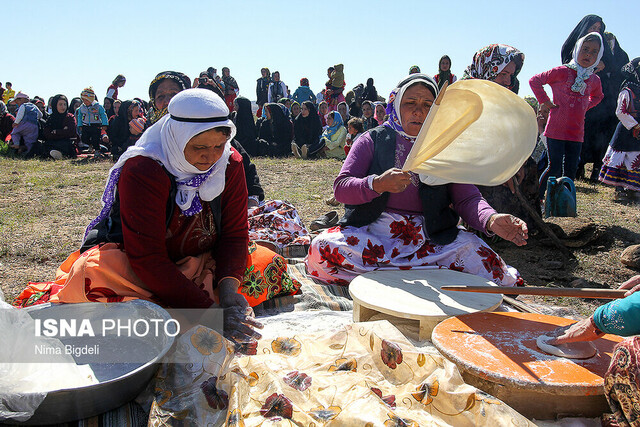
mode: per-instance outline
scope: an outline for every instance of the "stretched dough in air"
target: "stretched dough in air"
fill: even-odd
[[[418,173],[425,184],[436,185],[450,182],[493,186],[502,184],[515,175],[534,149],[537,138],[537,124],[535,112],[528,103],[509,90],[493,82],[484,80],[463,80],[455,83],[446,90],[439,106],[434,104],[406,160],[403,170]]]

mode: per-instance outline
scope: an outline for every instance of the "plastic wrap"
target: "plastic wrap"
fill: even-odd
[[[63,348],[62,342],[56,338],[36,337],[34,322],[26,311],[12,307],[4,301],[0,301],[0,378],[0,420],[25,421],[32,417],[38,407],[42,403],[49,392],[55,390],[76,387],[98,383],[90,367],[77,365],[71,355],[66,355],[63,350],[58,354],[50,354],[50,363],[25,363],[19,362],[28,358],[34,351],[34,346],[44,346],[52,349]]]

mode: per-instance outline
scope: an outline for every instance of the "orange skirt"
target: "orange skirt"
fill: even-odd
[[[22,307],[47,302],[75,303],[86,302],[119,302],[137,299],[143,299],[159,303],[153,294],[136,275],[132,269],[125,252],[120,249],[120,244],[108,243],[93,247],[81,254],[79,250],[71,254],[57,270],[55,282],[30,283],[13,304]],[[290,277],[287,271],[287,264],[283,257],[268,249],[250,242],[246,269],[243,281],[238,290],[247,300],[252,307],[276,296],[296,294],[300,288],[300,283]],[[196,257],[187,257],[179,261],[176,265],[183,274],[211,296],[216,303],[219,301],[214,285],[215,271],[215,262],[208,252]]]

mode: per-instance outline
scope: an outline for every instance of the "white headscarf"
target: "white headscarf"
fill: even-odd
[[[99,216],[93,220],[87,229],[87,233],[102,219],[107,216],[114,200],[121,170],[127,160],[139,156],[148,157],[157,161],[165,167],[170,174],[174,176],[177,185],[176,202],[183,213],[189,216],[201,211],[200,199],[209,202],[222,193],[225,187],[225,173],[232,151],[228,142],[220,159],[206,171],[201,171],[187,161],[184,155],[185,146],[194,136],[217,127],[230,127],[231,134],[228,140],[232,140],[236,133],[236,127],[228,117],[229,111],[225,103],[220,97],[210,90],[196,88],[182,91],[173,97],[168,106],[169,113],[145,131],[135,145],[126,150],[109,172],[109,176],[102,199],[103,208]]]
[[[401,110],[400,108],[402,99],[407,89],[417,83],[421,83],[429,87],[434,96],[434,100],[438,96],[439,90],[438,86],[434,79],[426,74],[414,73],[401,80],[396,86],[397,86],[390,94],[386,110],[388,117],[383,125],[392,129],[398,133],[405,139],[414,143],[416,136],[407,135],[402,126]]]
[[[587,85],[585,81],[592,75],[599,63],[603,55],[604,51],[603,41],[601,35],[596,32],[591,32],[578,40],[574,47],[571,61],[565,65],[569,68],[576,70],[577,74],[576,78],[571,88],[572,92],[578,92],[583,96]],[[577,59],[583,44],[586,38],[593,35],[593,36],[597,36],[600,42],[600,49],[596,60],[592,66],[585,68],[578,64]]]

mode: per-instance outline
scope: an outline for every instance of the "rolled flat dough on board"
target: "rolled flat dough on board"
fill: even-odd
[[[547,353],[556,356],[577,359],[587,359],[593,357],[597,351],[594,345],[590,342],[578,342],[554,345],[548,344],[547,341],[553,338],[546,335],[540,335],[536,341],[538,348]]]

